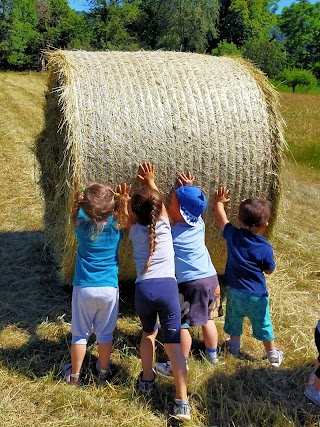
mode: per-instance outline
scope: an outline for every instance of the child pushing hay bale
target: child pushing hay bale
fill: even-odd
[[[229,218],[234,219],[240,200],[250,197],[267,198],[273,202],[273,220],[276,215],[279,197],[279,172],[283,145],[282,120],[279,113],[277,95],[263,74],[248,62],[238,57],[216,57],[198,54],[173,52],[110,52],[55,51],[48,53],[50,75],[47,99],[45,129],[38,139],[36,150],[41,169],[41,185],[45,199],[45,218],[47,237],[53,244],[60,259],[62,274],[68,283],[72,278],[76,246],[74,231],[69,219],[74,187],[94,181],[104,181],[113,186],[123,181],[132,182],[135,177],[137,165],[144,161],[153,161],[158,172],[157,182],[164,195],[169,192],[179,171],[191,170],[196,176],[196,182],[205,192],[209,202],[203,218],[206,223],[206,244],[219,273],[224,269],[224,246],[218,230],[213,224],[213,193],[219,185],[227,185],[233,198],[228,211]],[[125,240],[120,250],[120,279],[134,279],[135,273],[129,242]]]

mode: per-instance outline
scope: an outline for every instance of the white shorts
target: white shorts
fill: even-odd
[[[107,343],[113,341],[113,334],[118,316],[119,306],[119,289],[107,286],[103,287],[86,287],[74,286],[72,297],[72,322],[71,326],[72,338],[72,344],[87,344],[89,338],[92,333],[92,324],[93,326],[95,335],[98,343]]]

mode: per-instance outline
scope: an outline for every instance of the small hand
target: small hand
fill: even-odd
[[[140,165],[138,171],[137,179],[141,182],[146,185],[151,186],[154,184],[155,176],[155,165],[150,162],[145,162],[141,164]]]
[[[185,173],[183,172],[178,175],[177,180],[178,184],[181,186],[186,185],[190,185],[192,186],[195,180],[195,176],[191,174],[191,172],[187,171],[189,172]]]
[[[222,202],[223,204],[227,203],[230,199],[229,194],[229,190],[225,187],[221,186],[217,191],[216,189],[215,198],[215,202]]]
[[[131,199],[130,198],[131,184],[124,183],[117,185],[116,192],[118,193],[122,196],[127,200]]]

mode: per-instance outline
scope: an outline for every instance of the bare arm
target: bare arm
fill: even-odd
[[[132,225],[131,217],[128,206],[130,202],[131,197],[130,199],[131,184],[128,184],[124,183],[117,186],[116,191],[124,200],[125,204],[124,209],[124,213],[127,218],[128,218],[126,227],[124,229],[127,233],[129,232]]]
[[[149,162],[145,162],[141,164],[140,165],[138,171],[137,180],[141,182],[143,184],[159,192],[159,190],[156,184],[155,183],[155,165]]]
[[[224,205],[230,200],[229,195],[229,190],[226,189],[226,187],[221,187],[216,191],[215,198],[215,222],[218,227],[222,230],[223,230],[225,226],[229,221],[226,214]]]
[[[139,166],[137,178],[138,181],[152,189],[157,191],[160,192],[155,182],[155,165],[150,162],[144,162]],[[167,211],[164,204],[162,204],[162,208],[161,215],[162,216],[168,217]]]

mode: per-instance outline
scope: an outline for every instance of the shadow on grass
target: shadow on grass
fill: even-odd
[[[0,245],[1,249],[0,258],[1,294],[0,303],[0,360],[4,367],[16,369],[22,374],[31,379],[44,376],[53,373],[59,375],[62,364],[69,360],[71,336],[70,332],[72,287],[64,284],[59,279],[57,266],[51,253],[45,245],[45,237],[43,232],[39,231],[31,232],[12,232],[0,233]],[[134,284],[127,282],[120,286],[120,317],[122,312],[127,316],[134,316]],[[115,342],[120,348],[129,343],[132,347],[139,348],[140,333],[128,334],[115,330]],[[94,334],[88,344],[88,350],[84,363],[86,371],[84,376],[88,377],[95,365],[96,357],[90,354],[90,346],[94,345]]]
[[[227,372],[218,372],[212,375],[207,381],[203,405],[208,409],[208,425],[231,426],[312,426],[320,425],[320,409],[308,401],[304,396],[306,377],[306,372],[310,373],[313,368],[306,364],[293,369],[282,368],[276,369],[269,366],[260,367],[253,363],[239,361],[236,371],[231,374]]]

